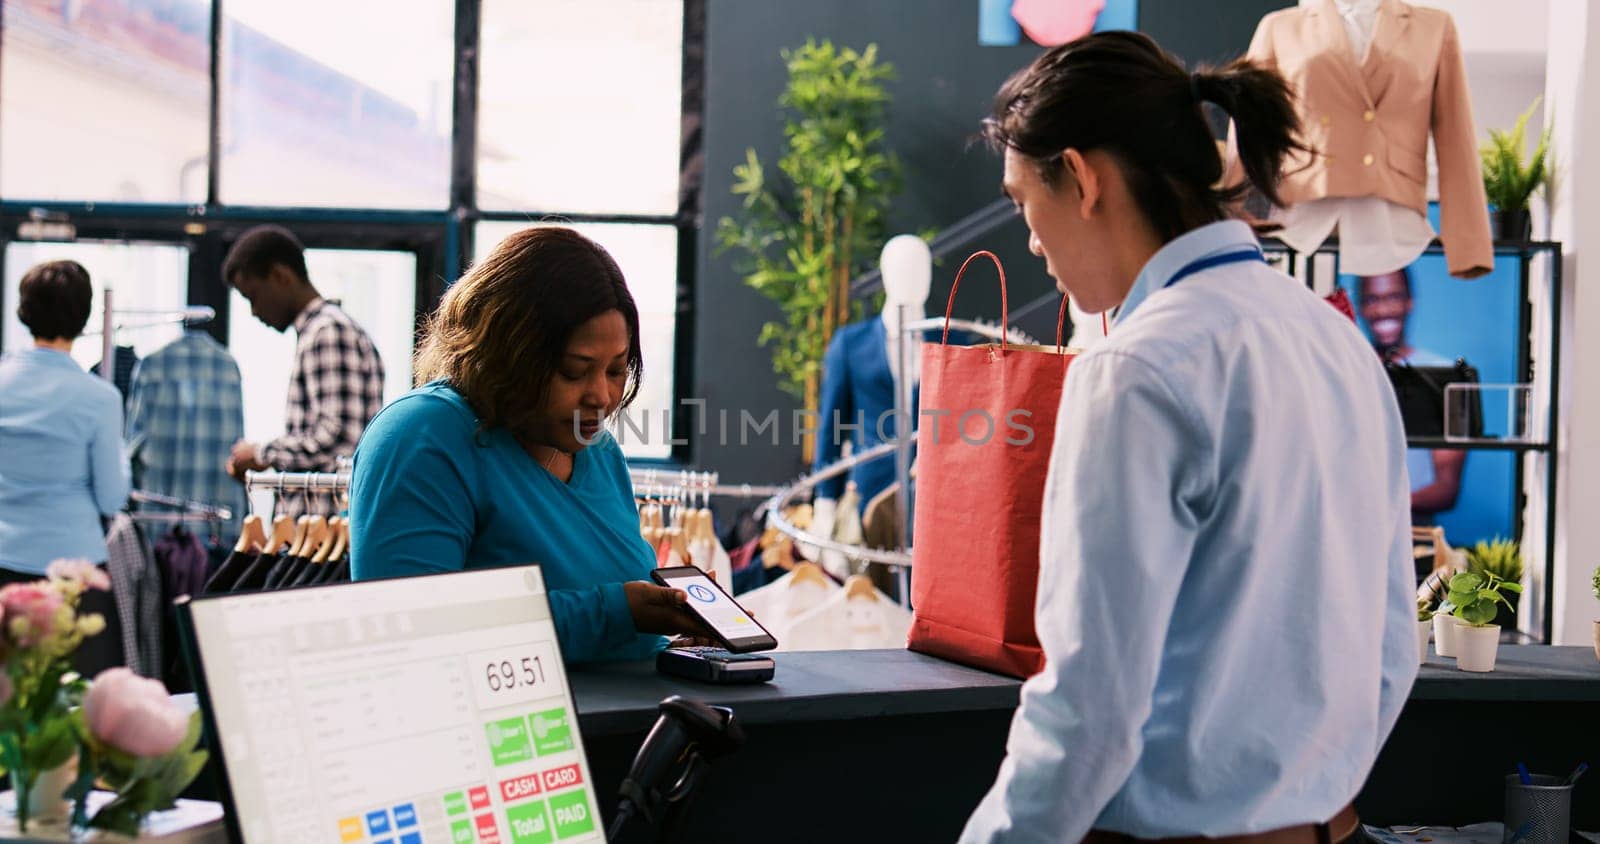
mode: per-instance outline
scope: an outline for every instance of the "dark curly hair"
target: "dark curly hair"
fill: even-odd
[[[574,331],[583,323],[612,309],[622,313],[631,343],[627,358],[628,379],[620,407],[627,407],[637,395],[643,371],[638,310],[617,263],[604,248],[567,227],[532,227],[510,235],[449,289],[427,324],[426,336],[414,359],[417,384],[444,379],[471,404],[483,428],[504,427],[516,436],[529,433],[548,396],[549,385]]]

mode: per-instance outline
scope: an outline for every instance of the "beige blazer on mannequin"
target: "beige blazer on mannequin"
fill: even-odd
[[[1305,144],[1318,153],[1289,163],[1280,191],[1288,204],[1330,197],[1376,196],[1426,214],[1427,150],[1430,131],[1436,148],[1441,219],[1440,233],[1450,273],[1460,275],[1493,268],[1493,248],[1465,70],[1454,22],[1447,12],[1412,6],[1398,0],[1383,0],[1366,60],[1354,56],[1343,22],[1332,0],[1274,12],[1261,19],[1247,58],[1279,71],[1296,91]]]

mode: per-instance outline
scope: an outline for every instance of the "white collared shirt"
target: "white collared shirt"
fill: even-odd
[[[1378,358],[1353,324],[1293,280],[1257,261],[1216,266],[1163,286],[1193,261],[1255,246],[1249,226],[1231,220],[1191,231],[1157,251],[1132,287],[1109,337],[1073,362],[1066,378],[1045,494],[1036,620],[1047,667],[1025,684],[997,781],[969,821],[962,841],[1079,841],[1092,827],[1149,838],[1243,834],[1329,819],[1358,792],[1402,707],[1417,670],[1405,441],[1395,397]]]

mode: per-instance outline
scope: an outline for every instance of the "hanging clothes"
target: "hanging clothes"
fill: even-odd
[[[140,360],[133,346],[117,345],[113,353],[113,367],[111,383],[115,386],[125,403],[128,399],[133,373]],[[89,372],[96,376],[102,376],[102,368],[104,364],[103,360],[91,366]]]
[[[833,594],[843,589],[825,575],[815,564],[801,563],[793,570],[765,586],[741,595],[739,599],[740,604],[777,638],[783,649],[790,623],[822,604]]]
[[[901,648],[905,646],[912,622],[912,614],[858,575],[844,588],[836,590],[817,606],[787,622],[785,639],[780,640],[780,650],[847,650]]]
[[[230,554],[205,583],[203,589],[204,594],[218,594],[230,591],[240,578],[262,555],[258,552],[241,551],[235,550]]]
[[[226,473],[225,466],[233,445],[244,437],[241,380],[237,362],[227,350],[206,332],[192,329],[139,362],[132,373],[127,406],[126,435],[135,487],[233,510],[234,518],[224,523],[218,534],[222,544],[232,546],[248,503],[244,487]]]
[[[143,677],[160,678],[162,673],[162,586],[160,573],[150,546],[141,530],[127,513],[118,513],[113,519],[107,537],[107,568],[120,627],[123,663]],[[103,635],[111,635],[110,626]]]

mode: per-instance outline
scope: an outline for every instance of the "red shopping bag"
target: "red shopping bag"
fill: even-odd
[[[1060,347],[1067,300],[1059,311],[1055,348],[1002,343],[965,347],[948,345],[948,324],[957,289],[965,271],[979,256],[991,259],[1000,272],[1003,329],[1008,318],[1003,267],[996,256],[984,250],[970,257],[958,273],[947,305],[945,342],[923,346],[911,584],[914,618],[908,642],[909,649],[1020,678],[1039,672],[1045,662],[1034,627],[1043,492],[1064,376],[1075,353]]]

